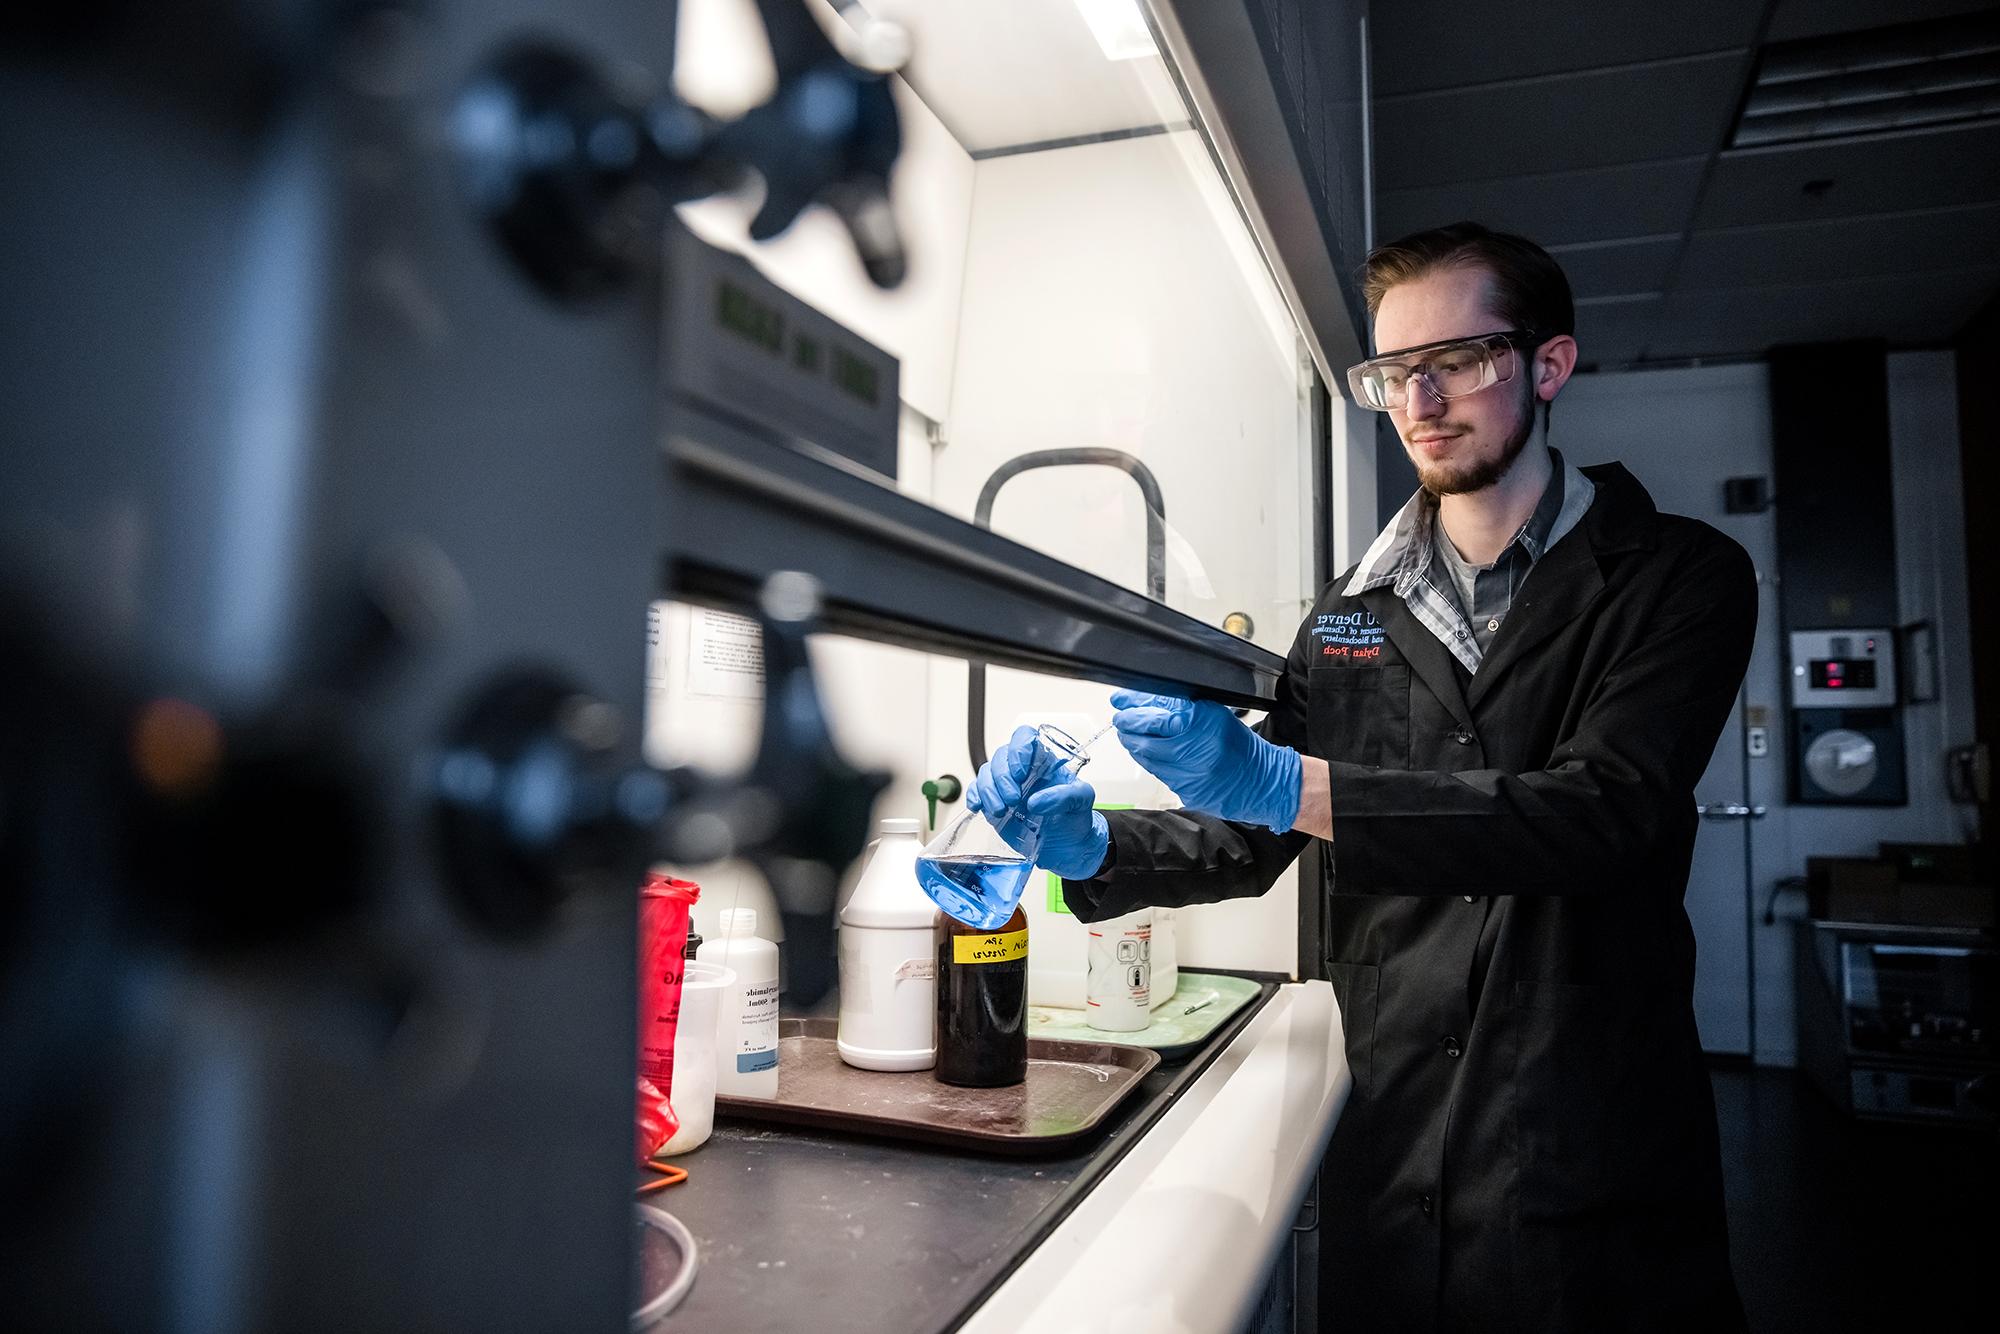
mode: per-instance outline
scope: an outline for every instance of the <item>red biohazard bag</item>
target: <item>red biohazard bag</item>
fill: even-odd
[[[679,1122],[665,1095],[644,1076],[637,1077],[636,1151],[638,1161],[642,1164],[659,1152],[678,1130]]]
[[[680,1124],[670,1105],[674,1042],[678,1019],[690,909],[699,897],[699,885],[651,871],[640,891],[639,994],[639,1057],[635,1130],[639,1161],[644,1162],[670,1139]]]

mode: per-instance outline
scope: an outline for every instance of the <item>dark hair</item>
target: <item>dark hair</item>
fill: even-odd
[[[1446,268],[1479,267],[1492,274],[1496,314],[1510,327],[1534,330],[1542,336],[1574,335],[1575,321],[1573,294],[1562,268],[1544,248],[1518,235],[1496,232],[1468,220],[1415,233],[1376,248],[1367,257],[1364,273],[1364,290],[1369,316],[1377,314],[1383,295],[1392,287]]]
[[[1388,289],[1447,268],[1477,267],[1490,273],[1495,314],[1510,328],[1532,330],[1542,339],[1575,333],[1574,297],[1563,269],[1545,249],[1524,237],[1490,230],[1477,222],[1465,221],[1417,232],[1375,248],[1367,258],[1364,270],[1364,293],[1369,316],[1375,316]],[[1545,433],[1552,414],[1552,403],[1542,403]]]

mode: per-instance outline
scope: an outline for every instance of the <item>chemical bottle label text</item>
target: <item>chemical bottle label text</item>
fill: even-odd
[[[957,936],[953,938],[954,962],[961,964],[988,964],[1008,962],[1025,958],[1027,954],[1027,931],[1020,932]]]

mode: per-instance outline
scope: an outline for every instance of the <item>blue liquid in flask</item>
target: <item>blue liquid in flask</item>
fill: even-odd
[[[1040,841],[1040,822],[1017,808],[1003,807],[994,811],[967,811],[924,849],[915,866],[920,887],[944,912],[971,927],[991,931],[1003,927],[1016,910],[1028,880]],[[1021,791],[1029,794],[1075,773],[1087,762],[1086,747],[1052,725],[1036,729],[1037,743],[1029,754],[1025,773],[1017,779]]]
[[[1005,925],[1018,905],[1033,866],[1025,858],[974,854],[919,858],[915,869],[924,892],[947,914],[973,927],[992,931]]]

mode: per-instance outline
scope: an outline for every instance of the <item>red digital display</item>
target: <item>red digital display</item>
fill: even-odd
[[[1828,659],[1809,662],[1811,688],[1829,690],[1852,689],[1868,690],[1876,687],[1876,664],[1873,660]]]

